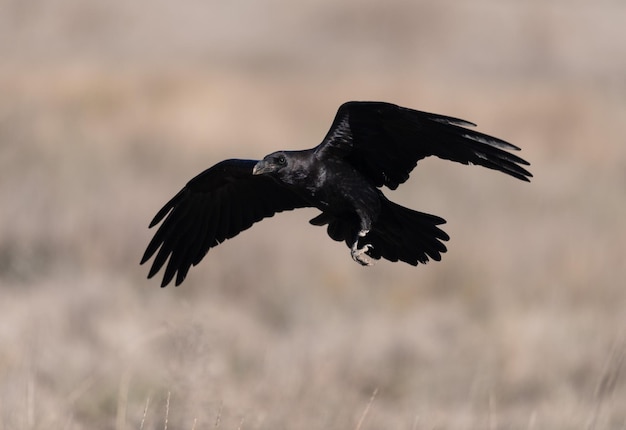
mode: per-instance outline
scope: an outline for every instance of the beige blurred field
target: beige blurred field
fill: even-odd
[[[0,0],[0,429],[626,429],[626,81],[626,4],[616,1],[355,1],[163,1]],[[315,210],[302,210],[268,219],[210,252],[181,287],[161,289],[138,262],[153,232],[146,228],[154,213],[195,174],[225,158],[259,158],[275,149],[304,149],[318,144],[341,102],[378,99],[478,122],[480,130],[522,146],[521,155],[532,163],[533,183],[527,184],[490,170],[431,159],[422,161],[404,186],[386,195],[406,206],[445,217],[451,241],[442,261],[418,267],[384,262],[365,269],[352,262],[347,247],[329,239],[323,229],[307,224]]]

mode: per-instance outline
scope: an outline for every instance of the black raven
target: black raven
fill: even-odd
[[[521,149],[502,140],[468,129],[475,124],[456,118],[414,110],[383,102],[352,102],[342,104],[323,142],[312,149],[297,151],[277,151],[259,161],[231,159],[220,162],[196,176],[157,213],[149,226],[153,227],[164,219],[143,255],[141,265],[157,253],[147,278],[153,277],[167,262],[161,287],[165,286],[175,277],[176,286],[182,283],[192,265],[197,265],[211,248],[249,228],[255,223],[278,212],[313,206],[323,212],[309,221],[316,226],[328,225],[327,232],[332,239],[346,242],[354,260],[363,265],[371,265],[371,259],[399,260],[414,265],[440,259],[449,236],[437,226],[446,222],[442,218],[406,208],[389,201],[379,189],[384,186],[394,190],[407,179],[419,160],[431,155],[465,164],[474,164],[500,171],[526,182],[533,175],[521,166],[530,163],[506,151]]]

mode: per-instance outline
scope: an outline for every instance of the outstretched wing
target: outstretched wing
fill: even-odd
[[[176,276],[175,285],[179,285],[185,278],[191,265],[197,265],[211,248],[249,228],[254,223],[282,211],[308,206],[308,204],[296,194],[265,175],[251,175],[256,160],[224,160],[196,176],[158,212],[150,224],[152,228],[164,219],[144,253],[141,265],[157,253],[147,278],[154,276],[168,260],[161,286],[165,286]]]
[[[347,102],[340,107],[329,131],[323,141],[316,149],[316,154],[322,159],[340,157],[349,162],[378,187],[385,185],[393,190],[408,179],[410,173],[419,160],[431,155],[465,164],[475,164],[500,171],[527,182],[533,175],[521,166],[530,164],[527,161],[508,152],[519,148],[502,140],[467,128],[476,125],[460,119],[410,109],[383,102]]]

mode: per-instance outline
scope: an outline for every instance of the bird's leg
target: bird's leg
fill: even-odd
[[[357,235],[353,244],[351,248],[351,255],[354,261],[364,266],[369,266],[374,265],[372,261],[366,253],[373,246],[370,244],[366,244],[362,247],[358,249],[358,242],[359,238],[366,236],[369,231],[368,229],[362,229]]]

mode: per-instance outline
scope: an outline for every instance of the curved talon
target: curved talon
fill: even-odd
[[[354,261],[355,261],[363,266],[371,266],[374,264],[370,257],[365,253],[372,248],[372,245],[366,244],[361,248],[357,248],[357,242],[351,247],[351,255]]]

